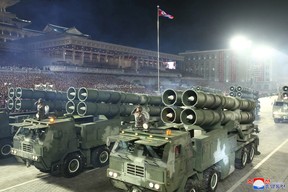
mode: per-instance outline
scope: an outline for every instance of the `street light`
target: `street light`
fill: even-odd
[[[233,37],[230,42],[230,47],[233,49],[239,50],[243,50],[246,49],[251,48],[252,44],[252,42],[245,37],[243,36],[238,35],[238,36]]]
[[[252,54],[252,57],[257,60],[265,60],[271,58],[275,52],[276,51],[272,48],[268,46],[264,45],[259,45],[261,46],[254,47],[251,54]]]

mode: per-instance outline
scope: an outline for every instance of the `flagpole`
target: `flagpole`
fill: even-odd
[[[158,81],[158,94],[160,94],[160,71],[159,56],[160,58],[159,53],[159,42],[160,44],[159,35],[159,5],[157,5],[157,69],[158,75],[157,73]]]

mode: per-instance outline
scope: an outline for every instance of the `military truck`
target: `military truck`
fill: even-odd
[[[288,120],[288,86],[283,86],[280,90],[278,94],[278,96],[276,100],[274,101],[272,109],[272,116],[275,123],[277,123],[284,122]]]
[[[16,87],[18,88],[9,87],[8,92],[8,100],[6,108],[0,109],[0,158],[4,158],[10,156],[10,153],[12,145],[12,141],[13,137],[17,130],[17,127],[10,125],[11,124],[21,122],[25,119],[31,117],[35,116],[36,112],[36,107],[34,104],[37,98],[42,97],[46,99],[58,99],[63,100],[63,92],[51,91],[38,90]],[[45,103],[50,106],[50,111],[56,111],[56,110],[60,111],[64,108],[65,111],[65,102],[63,108],[63,102],[59,101],[53,102],[55,103],[49,102]]]
[[[106,165],[108,161],[108,157],[109,150],[105,145],[107,136],[119,133],[119,129],[120,119],[114,119],[110,120],[104,119],[98,119],[97,122],[93,122],[93,116],[78,117],[74,116],[69,117],[53,119],[53,117],[39,121],[32,119],[27,119],[23,121],[25,122],[12,124],[20,128],[18,130],[13,139],[13,146],[11,153],[16,156],[21,158],[26,164],[28,167],[31,163],[42,172],[48,172],[56,175],[61,174],[66,177],[72,177],[81,173],[84,167],[100,167]]]
[[[12,145],[11,143],[12,139],[12,135],[11,131],[9,127],[9,116],[6,110],[4,109],[0,109],[0,145],[0,158],[2,158],[7,156],[10,154],[10,150]]]
[[[11,153],[24,161],[28,166],[33,165],[42,172],[48,172],[54,175],[62,175],[65,177],[73,177],[82,172],[85,167],[101,167],[107,165],[110,151],[106,144],[107,137],[113,135],[118,135],[120,131],[121,121],[130,122],[132,119],[131,113],[135,107],[132,102],[138,105],[143,103],[136,102],[140,98],[148,98],[147,101],[151,102],[152,97],[148,97],[136,94],[117,93],[112,91],[102,91],[83,88],[78,90],[80,95],[85,96],[86,99],[78,103],[76,107],[70,100],[66,106],[67,114],[57,118],[51,117],[40,121],[35,119],[26,119],[21,123],[10,124],[19,128],[13,139],[13,146]],[[160,117],[162,107],[158,106],[150,106],[146,105],[142,107],[145,107],[151,116],[155,115]],[[113,95],[120,99],[118,103],[114,103]],[[68,91],[67,95],[75,95],[75,92]],[[112,96],[108,101],[108,94]],[[72,114],[76,112],[75,108],[77,108],[77,114]],[[155,98],[162,103],[160,95],[160,100]],[[126,128],[123,124],[121,128]]]
[[[230,86],[229,91],[229,96],[236,97],[244,99],[252,100],[255,101],[256,105],[256,107],[254,111],[255,113],[255,118],[258,119],[259,119],[260,115],[259,117],[260,107],[261,109],[259,98],[259,92],[250,88],[246,87],[243,87],[239,85],[237,86]]]
[[[1,109],[0,110],[0,154],[0,158],[5,158],[10,156],[10,154],[12,146],[12,141],[13,137],[17,130],[14,128],[16,127],[10,126],[9,122],[10,123],[14,123],[22,121],[24,119],[33,115],[33,113],[10,113],[8,112],[10,111],[5,108]]]
[[[258,137],[255,133],[259,133],[258,126],[253,124],[254,116],[255,103],[251,101],[236,98],[198,92],[193,90],[181,91],[166,90],[162,96],[163,102],[169,106],[164,108],[161,113],[162,121],[166,124],[163,126],[156,127],[144,125],[143,129],[133,130],[124,130],[117,136],[109,137],[109,140],[116,141],[110,154],[109,168],[107,170],[107,177],[109,177],[114,187],[127,191],[137,192],[148,191],[174,192],[209,191],[215,191],[220,180],[225,178],[233,172],[235,168],[240,169],[244,168],[246,164],[252,162],[255,154],[259,154],[258,149],[259,141]]]

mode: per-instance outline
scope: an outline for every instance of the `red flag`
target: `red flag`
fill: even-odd
[[[175,17],[171,15],[166,13],[166,12],[160,9],[158,9],[158,12],[159,16],[167,17],[167,18],[172,19]]]

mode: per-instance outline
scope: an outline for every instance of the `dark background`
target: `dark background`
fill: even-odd
[[[26,28],[38,30],[43,30],[48,23],[67,27],[75,27],[83,33],[90,35],[92,39],[101,41],[157,51],[157,5],[167,13],[174,16],[173,20],[164,17],[160,17],[160,52],[175,53],[183,52],[187,50],[208,50],[228,48],[231,37],[237,34],[242,34],[253,41],[265,43],[283,52],[287,51],[288,45],[287,33],[288,25],[288,0],[22,0],[21,2],[7,9],[10,12],[15,13],[18,18],[32,21],[32,24]]]

